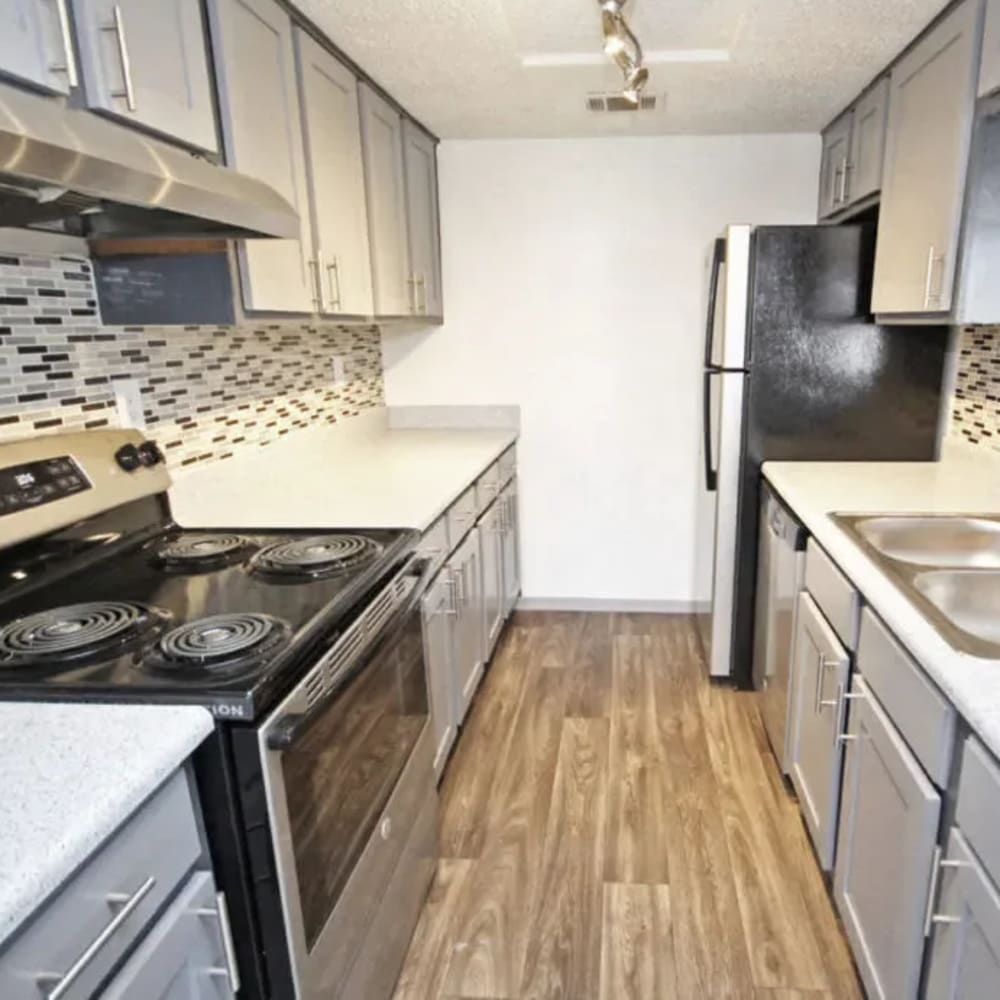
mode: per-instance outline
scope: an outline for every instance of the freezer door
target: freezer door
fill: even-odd
[[[724,237],[715,242],[712,252],[708,297],[705,348],[705,369],[739,370],[746,366],[746,335],[751,227],[747,226],[729,226]]]
[[[709,552],[705,554],[711,564],[712,589],[710,611],[698,617],[705,655],[711,676],[728,676],[730,672],[733,615],[735,592],[735,564],[738,505],[742,443],[742,420],[746,375],[739,371],[707,371],[705,377],[705,446],[709,453],[706,459],[706,470],[715,473],[707,502],[711,505],[714,528]]]

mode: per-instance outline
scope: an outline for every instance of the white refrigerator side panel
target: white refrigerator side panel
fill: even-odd
[[[726,228],[726,256],[725,269],[721,279],[724,284],[720,303],[723,313],[721,317],[721,342],[715,345],[718,354],[715,363],[725,369],[740,369],[746,366],[746,331],[749,287],[751,226],[737,225]]]
[[[720,412],[718,472],[713,580],[712,632],[709,670],[712,677],[725,677],[731,674],[732,632],[735,596],[736,551],[740,473],[743,445],[743,405],[746,388],[746,375],[742,372],[725,372],[718,376],[722,382],[722,399]]]

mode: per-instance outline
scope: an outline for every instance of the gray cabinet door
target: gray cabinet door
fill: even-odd
[[[435,744],[434,765],[435,777],[440,777],[455,739],[457,727],[454,702],[453,663],[452,657],[454,622],[458,613],[456,590],[450,578],[450,570],[446,568],[439,575],[422,600],[423,632],[431,710],[431,720]]]
[[[851,136],[849,161],[847,167],[846,194],[848,203],[854,203],[877,193],[881,188],[889,98],[889,77],[883,77],[859,99],[854,109]]]
[[[209,0],[223,137],[228,164],[273,186],[300,215],[301,237],[297,240],[242,240],[239,245],[240,273],[245,308],[252,311],[311,313],[318,304],[312,232],[308,200],[291,23],[288,13],[273,0]]]
[[[913,1000],[917,995],[924,945],[924,925],[941,804],[940,797],[860,676],[856,675],[855,694],[862,696],[852,702],[834,881],[834,897],[870,1000]]]
[[[204,150],[217,151],[218,145],[200,0],[74,0],[73,9],[80,47],[82,75],[87,103],[90,107]]]
[[[822,147],[820,189],[818,215],[822,219],[835,214],[847,203],[847,173],[850,160],[850,147],[852,112],[848,111],[835,120],[822,134]]]
[[[217,897],[211,873],[199,872],[194,874],[101,995],[101,1000],[230,1000],[236,996],[238,981],[232,981],[236,971],[228,964],[224,927],[227,919],[221,909],[225,905],[223,897]]]
[[[801,591],[798,600],[792,669],[795,675],[789,762],[791,779],[798,794],[800,807],[822,868],[828,870],[832,868],[841,780],[843,752],[838,736],[841,731],[841,717],[850,663],[849,656],[815,602],[807,592]]]
[[[940,892],[927,924],[934,929],[925,995],[926,1000],[994,1000],[1000,987],[1000,893],[982,868],[968,844],[957,828],[952,828],[940,870]]]
[[[402,122],[398,111],[362,82],[359,86],[363,156],[371,252],[375,314],[379,316],[408,315],[415,311],[416,293],[408,260],[406,221],[406,205],[402,143]]]
[[[479,525],[483,588],[482,599],[484,614],[485,658],[489,659],[499,637],[504,621],[505,602],[503,549],[504,541],[503,502],[497,498],[484,513]]]
[[[370,251],[362,158],[357,79],[352,72],[300,28],[295,30],[303,109],[307,170],[309,179],[317,261],[319,266],[321,311],[326,314],[369,316],[373,311]]]
[[[68,0],[0,0],[0,73],[56,93],[67,94],[71,86],[76,86],[76,68],[68,19]]]
[[[501,493],[498,502],[501,506],[503,583],[504,590],[503,613],[505,618],[509,616],[515,607],[521,591],[518,510],[518,491],[517,482],[515,478]]]
[[[482,585],[482,569],[480,555],[479,529],[474,528],[449,560],[456,593],[458,613],[453,643],[454,701],[456,708],[456,719],[459,724],[463,721],[482,676],[484,663],[483,656],[484,651]]]
[[[403,143],[406,186],[408,245],[409,253],[410,277],[414,284],[413,312],[439,318],[443,316],[443,303],[439,235],[438,189],[436,157],[436,142],[410,120],[403,120]]]
[[[951,309],[958,243],[974,109],[982,22],[982,0],[966,0],[949,13],[893,67],[872,304],[872,311],[878,314],[943,313]]]

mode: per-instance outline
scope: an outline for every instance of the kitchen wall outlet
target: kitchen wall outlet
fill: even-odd
[[[331,363],[332,378],[334,387],[344,387],[348,382],[346,370],[346,358],[342,355],[333,355]]]
[[[113,385],[119,426],[146,430],[144,411],[138,379],[129,378],[114,381]]]

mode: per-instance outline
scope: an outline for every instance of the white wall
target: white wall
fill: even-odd
[[[705,259],[713,239],[727,222],[812,222],[815,217],[819,148],[816,135],[445,142],[439,149],[446,325],[429,331],[382,334],[389,404],[516,403],[522,407],[522,438],[519,446],[524,596],[560,604],[603,600],[629,606],[682,606],[707,597],[707,579],[698,559],[697,519],[704,512],[699,455]]]

